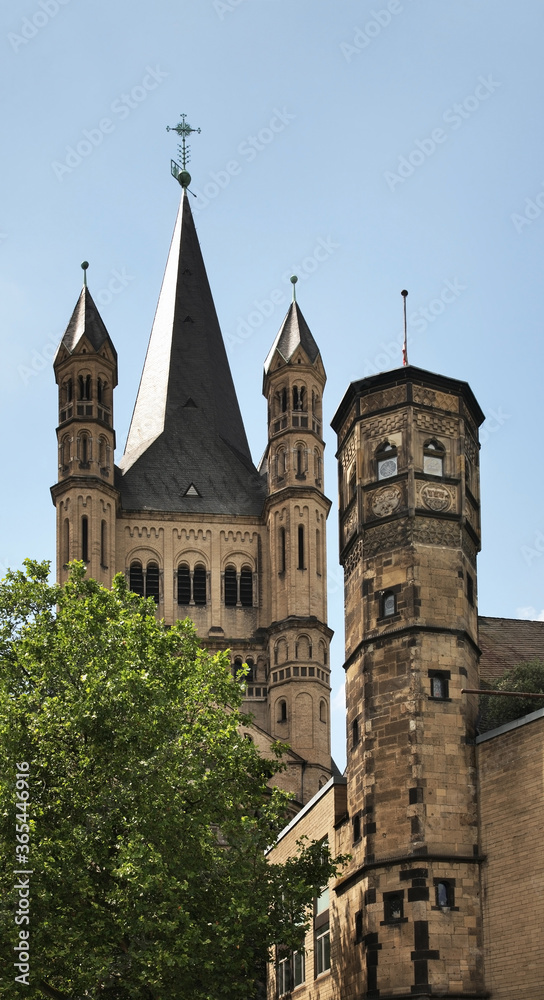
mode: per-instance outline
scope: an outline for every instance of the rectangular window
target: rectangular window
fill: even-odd
[[[323,889],[320,895],[316,900],[316,915],[317,915],[329,909],[329,888],[328,886]]]
[[[316,931],[315,942],[316,964],[316,975],[318,976],[330,969],[330,934],[329,923],[323,925]]]
[[[394,892],[384,893],[384,924],[400,922],[404,920],[404,914],[403,910],[404,902],[404,893],[402,892]]]
[[[292,972],[293,987],[296,987],[304,983],[305,979],[305,957],[304,953],[298,951],[293,953]]]
[[[279,998],[289,992],[291,988],[290,963],[289,957],[284,957],[278,961],[277,974],[277,991]]]

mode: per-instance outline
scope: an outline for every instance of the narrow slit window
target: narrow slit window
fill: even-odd
[[[107,524],[105,520],[101,520],[101,534],[100,538],[101,558],[101,565],[103,568],[107,568]]]
[[[65,518],[64,525],[64,563],[67,564],[70,560],[70,522],[68,518]]]
[[[88,516],[83,515],[81,519],[81,557],[84,562],[88,562],[89,550]]]
[[[304,534],[304,526],[299,524],[298,529],[298,569],[305,569],[305,557]]]
[[[279,532],[279,573],[284,573],[286,568],[286,535],[284,527],[280,527]]]

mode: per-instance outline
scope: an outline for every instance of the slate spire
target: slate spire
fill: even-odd
[[[293,299],[282,325],[265,361],[264,368],[265,376],[269,371],[276,351],[284,363],[288,363],[299,345],[303,348],[311,364],[315,362],[320,352],[311,332],[295,299]]]
[[[186,191],[184,188],[169,254],[124,455],[119,465],[121,475],[119,483],[124,509],[149,509],[178,512],[235,513],[258,513],[263,502],[261,481],[252,461],[225,349]]]

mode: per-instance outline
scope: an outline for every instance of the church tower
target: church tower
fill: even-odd
[[[476,556],[480,546],[478,428],[484,417],[467,384],[409,366],[351,383],[332,424],[338,436],[341,561],[345,571],[346,682],[348,753],[348,804],[353,861],[336,889],[346,928],[355,926],[364,961],[345,955],[341,996],[360,997],[432,995],[465,998],[484,995],[481,949],[480,864],[474,746],[477,696],[462,694],[462,689],[478,687]]]
[[[269,646],[270,680],[269,689],[270,731],[304,757],[312,757],[312,763],[305,776],[305,793],[313,794],[330,778],[330,672],[329,645],[332,632],[327,626],[326,521],[330,504],[323,491],[322,399],[326,376],[319,350],[298,305],[294,299],[265,363],[263,391],[268,403],[268,444],[265,458],[268,472],[268,494],[265,511],[270,557],[270,609]]]
[[[87,565],[89,574],[108,587],[115,572],[115,523],[119,496],[114,484],[114,459],[115,437],[113,422],[113,391],[117,383],[117,354],[87,286],[85,277],[84,286],[54,360],[54,370],[59,393],[58,454],[58,481],[51,491],[57,514],[57,577],[60,583],[66,579],[68,561],[81,558]],[[86,275],[87,263],[83,267]]]
[[[124,454],[115,468],[112,394],[118,378],[116,352],[85,284],[53,365],[59,388],[59,481],[51,490],[57,510],[58,579],[64,581],[70,559],[84,559],[90,575],[109,586],[115,573],[124,573],[131,591],[155,601],[158,616],[170,624],[190,616],[200,640],[213,652],[228,650],[234,674],[245,671],[245,709],[253,717],[252,737],[266,754],[278,739],[291,747],[279,783],[294,794],[294,810],[305,804],[331,776],[330,736],[329,631],[326,622],[326,519],[330,505],[323,492],[322,394],[326,378],[319,351],[297,304],[293,303],[265,363],[264,391],[269,401],[268,444],[264,467],[254,467],[188,197],[185,138],[193,131],[183,118],[176,130],[182,138],[181,167],[173,162],[171,171],[182,187],[181,198]]]

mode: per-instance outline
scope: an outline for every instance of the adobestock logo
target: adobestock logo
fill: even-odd
[[[441,127],[433,129],[427,138],[414,140],[414,147],[406,156],[402,155],[398,157],[396,172],[386,171],[383,176],[391,191],[411,177],[418,168],[449,138],[448,132]],[[441,117],[444,124],[451,126],[451,131],[455,131],[478,110],[482,102],[486,101],[501,85],[489,75],[486,79],[481,75],[474,93],[465,98],[462,102],[454,104],[452,108],[447,109]]]
[[[14,52],[17,54],[21,47],[27,45],[38,33],[42,29],[57,15],[62,5],[66,6],[69,0],[39,0],[38,5],[40,9],[30,16],[23,19],[19,34],[10,31],[7,36],[9,42]]]
[[[115,131],[116,122],[109,118],[102,118],[96,127],[82,130],[82,137],[72,146],[67,146],[65,159],[61,161],[55,160],[50,164],[58,180],[62,181],[66,174],[71,174],[103,141],[105,136]],[[147,99],[148,95],[158,87],[168,75],[159,68],[147,66],[145,74],[140,84],[133,87],[128,93],[123,93],[110,104],[110,112],[121,120],[126,119],[134,109],[138,107]]]

